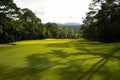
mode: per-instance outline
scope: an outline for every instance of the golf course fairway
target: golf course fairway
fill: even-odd
[[[93,42],[81,39],[46,39],[42,40],[31,40],[21,41],[10,43],[11,44],[15,44],[17,45],[7,46],[1,46],[0,49],[0,80],[120,80],[120,43],[107,43]]]

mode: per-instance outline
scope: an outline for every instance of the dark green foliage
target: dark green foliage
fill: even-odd
[[[89,12],[88,13],[86,19],[85,18],[84,23],[81,28],[82,37],[86,38],[86,39],[98,41],[105,42],[119,42],[120,40],[120,36],[119,38],[120,32],[120,1],[116,0],[106,0],[106,2],[103,1],[101,4],[101,9],[97,11],[95,11],[95,5],[94,8]]]
[[[78,36],[79,33],[78,30],[71,28],[73,27],[62,26],[55,23],[47,23],[45,24],[46,28],[46,37],[49,38],[79,38],[79,34]]]
[[[20,40],[31,39],[41,39],[45,38],[45,27],[41,22],[41,20],[36,17],[36,16],[31,10],[27,9],[21,9],[17,7],[15,3],[13,3],[13,0],[7,0],[9,1],[3,0],[1,0],[0,3],[0,43],[6,43]]]
[[[20,40],[19,34],[20,35],[21,34],[23,29],[24,29],[22,25],[21,25],[19,21],[15,21],[5,16],[6,15],[1,13],[0,16],[0,43],[4,43],[13,41]]]

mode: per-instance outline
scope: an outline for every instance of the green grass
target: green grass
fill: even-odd
[[[107,44],[103,43],[86,41],[81,39],[48,39],[44,40],[34,40],[22,41],[10,43],[11,44],[17,44],[13,46],[0,47],[0,80],[120,80],[120,43],[111,43]]]

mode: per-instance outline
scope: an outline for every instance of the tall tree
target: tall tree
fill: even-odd
[[[0,43],[10,42],[11,41],[15,41],[14,35],[15,36],[13,32],[15,31],[15,26],[14,19],[17,19],[18,15],[16,14],[19,14],[19,8],[17,8],[16,4],[13,3],[13,0],[0,0],[0,35],[1,39],[0,37]]]
[[[118,0],[93,0],[95,4],[96,2],[97,4],[101,2],[100,1],[102,2],[100,6],[100,9],[96,12],[94,8],[93,10],[94,6],[92,9],[92,11],[88,12],[86,19],[84,21],[84,25],[83,23],[81,30],[83,31],[81,31],[83,35],[81,36],[83,37],[90,40],[93,40],[105,42],[111,42],[120,41],[119,34],[120,36],[120,22],[119,24],[120,18],[120,1]],[[114,10],[114,14],[113,12]]]

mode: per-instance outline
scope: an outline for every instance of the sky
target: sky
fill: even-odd
[[[16,3],[18,7],[23,8],[28,8],[33,11],[36,15],[38,17],[42,20],[42,23],[52,22],[59,23],[66,23],[71,22],[82,23],[83,19],[81,18],[84,18],[86,15],[86,11],[87,13],[89,5],[91,1],[92,0],[14,0],[15,4]]]

